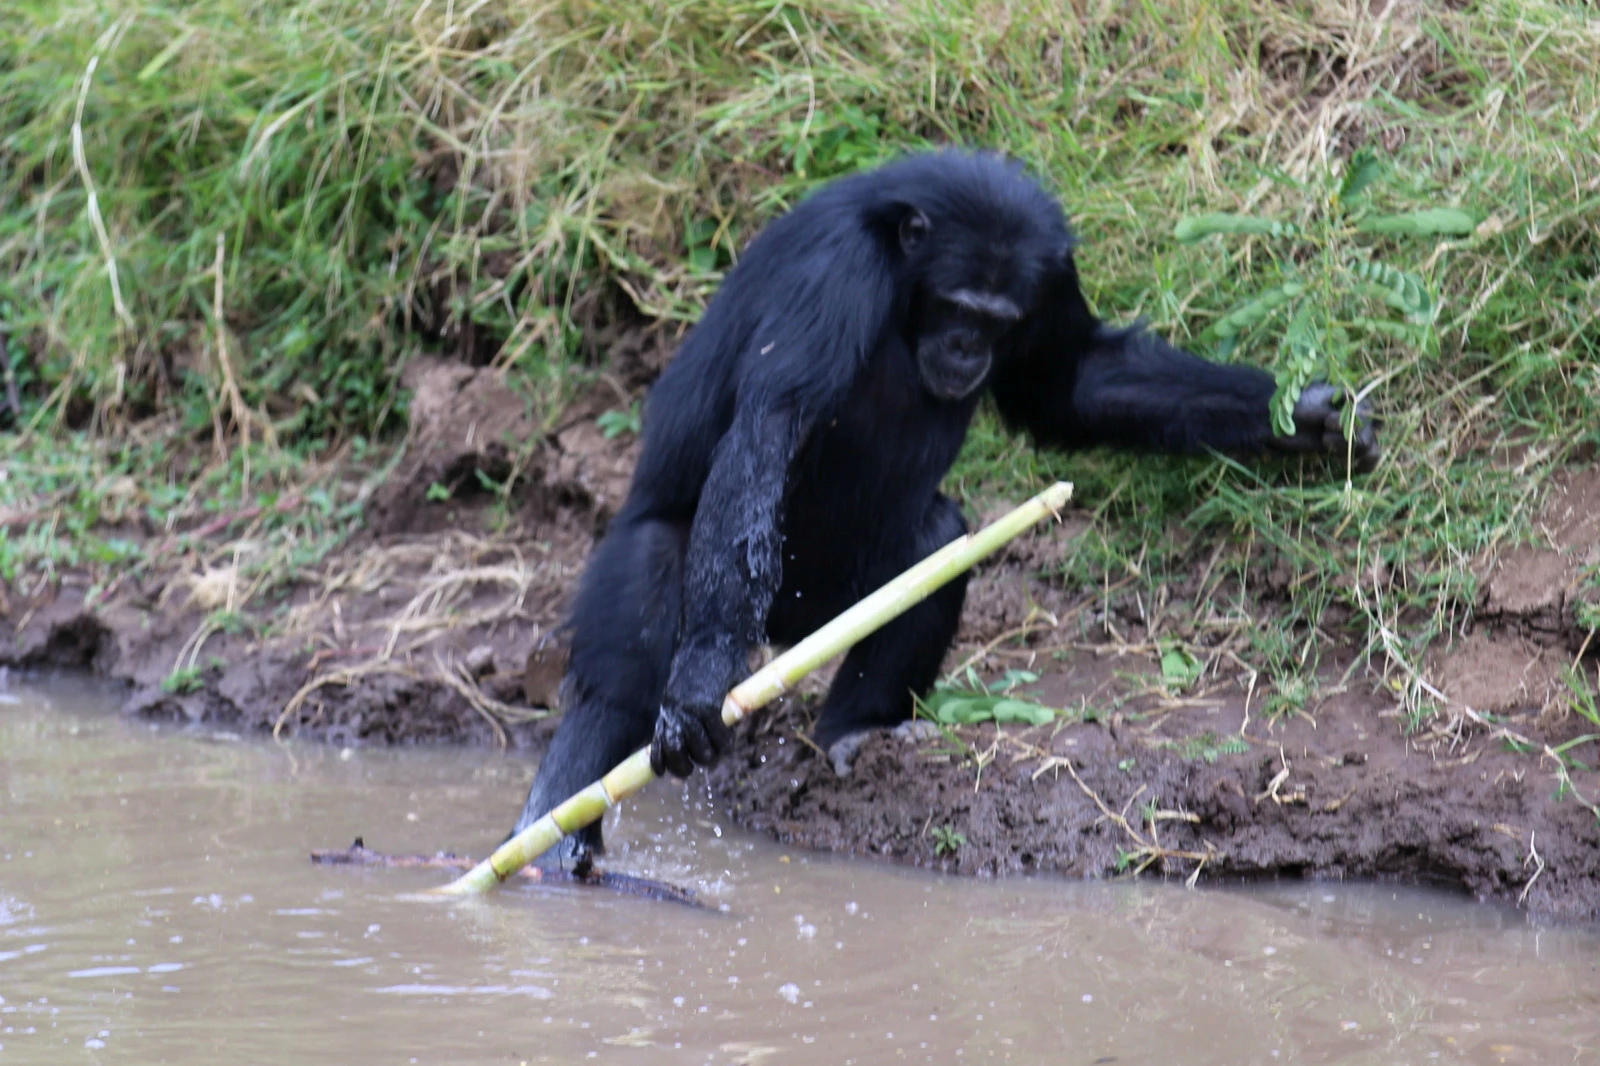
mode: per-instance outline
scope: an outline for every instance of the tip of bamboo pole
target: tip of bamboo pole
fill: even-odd
[[[1060,511],[1072,497],[1074,490],[1073,482],[1057,482],[1052,488],[1046,502],[1053,513],[1054,518],[1058,521],[1060,520]]]

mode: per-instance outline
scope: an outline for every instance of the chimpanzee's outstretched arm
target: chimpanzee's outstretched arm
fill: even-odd
[[[1087,310],[1070,265],[1057,279],[1041,315],[1025,327],[996,373],[992,388],[1002,415],[1043,443],[1075,448],[1103,444],[1180,453],[1204,451],[1245,452],[1266,449],[1342,453],[1347,447],[1336,404],[1342,398],[1331,386],[1314,385],[1301,394],[1294,412],[1297,432],[1291,437],[1276,437],[1269,409],[1276,386],[1270,374],[1256,368],[1214,363],[1174,347],[1140,327],[1113,329],[1098,320]],[[1357,468],[1370,468],[1380,454],[1372,419],[1362,410],[1351,452]]]
[[[1187,453],[1212,448],[1222,451],[1253,450],[1265,446],[1273,436],[1269,406],[1276,384],[1268,374],[1255,368],[1215,364],[1178,349],[1139,329],[1113,330],[1099,326],[1076,356],[1076,373],[1069,392],[1054,398],[1076,431],[1091,440],[1125,447]]]

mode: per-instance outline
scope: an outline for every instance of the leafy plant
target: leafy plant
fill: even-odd
[[[1312,693],[1312,680],[1303,674],[1296,673],[1274,676],[1272,690],[1264,699],[1264,713],[1270,718],[1279,717],[1303,710],[1310,700]]]
[[[1575,620],[1580,629],[1588,631],[1591,635],[1591,642],[1596,638],[1592,635],[1600,631],[1600,564],[1585,569],[1576,585],[1573,596]]]
[[[867,167],[883,160],[886,154],[884,131],[879,116],[854,104],[848,104],[832,110],[830,118],[826,124],[805,120],[798,124],[790,124],[780,135],[780,140],[791,154],[796,174],[814,180],[822,180]]]
[[[1165,741],[1162,745],[1176,751],[1179,757],[1187,761],[1202,760],[1212,765],[1223,755],[1243,754],[1249,751],[1249,743],[1242,738],[1234,735],[1219,738],[1214,732],[1209,731],[1175,741]]]
[[[1175,692],[1180,692],[1189,688],[1204,674],[1205,664],[1180,644],[1171,643],[1162,651],[1161,668],[1163,681],[1167,687]]]
[[[187,667],[175,668],[162,683],[163,691],[175,694],[190,694],[200,690],[203,686],[203,669],[196,664]]]
[[[917,702],[918,713],[942,725],[963,725],[991,721],[1001,724],[1019,722],[1037,726],[1050,723],[1059,712],[1030,699],[1018,698],[1018,687],[1036,682],[1039,676],[1029,671],[1010,670],[996,683],[986,685],[971,667],[966,669],[964,686],[945,679],[936,682],[933,691]]]
[[[642,428],[642,415],[639,402],[635,401],[628,410],[614,409],[601,413],[596,419],[596,425],[606,440],[611,440],[623,434],[638,435]]]
[[[932,829],[932,834],[936,855],[943,857],[953,855],[968,842],[965,835],[955,830],[949,823]]]
[[[1387,169],[1371,150],[1358,151],[1326,198],[1322,214],[1304,224],[1251,215],[1216,213],[1185,217],[1176,224],[1175,237],[1187,244],[1215,235],[1263,238],[1277,270],[1268,284],[1215,319],[1201,337],[1214,343],[1218,355],[1229,356],[1251,332],[1262,342],[1275,334],[1281,354],[1276,375],[1278,390],[1272,403],[1273,426],[1283,435],[1294,434],[1293,407],[1303,388],[1319,377],[1347,385],[1353,377],[1352,358],[1362,347],[1392,339],[1408,341],[1424,349],[1437,344],[1433,327],[1439,308],[1438,297],[1421,273],[1385,262],[1389,243],[1396,239],[1471,236],[1477,227],[1473,217],[1461,209],[1439,206],[1397,214],[1372,214],[1365,195]]]
[[[249,629],[251,625],[250,619],[243,613],[237,610],[217,610],[208,615],[207,622],[219,631],[232,635],[237,635]]]

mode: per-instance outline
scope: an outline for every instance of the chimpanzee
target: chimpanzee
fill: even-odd
[[[716,761],[730,740],[720,715],[724,694],[746,675],[752,645],[794,643],[918,560],[965,532],[963,513],[939,488],[986,388],[1004,421],[1044,445],[1075,449],[1100,444],[1175,452],[1281,450],[1332,453],[1368,470],[1380,454],[1371,416],[1358,409],[1354,441],[1346,441],[1338,413],[1344,394],[1319,383],[1297,398],[1294,436],[1276,437],[1268,411],[1275,379],[1258,368],[1214,364],[1173,347],[1139,328],[1111,328],[1094,316],[1079,289],[1068,225],[1059,204],[1017,165],[996,155],[949,150],[914,156],[828,184],[764,230],[749,247],[648,397],[641,454],[628,496],[587,566],[570,618],[572,652],[561,695],[565,713],[518,821],[520,830],[653,737],[652,766],[680,777]],[[865,731],[901,723],[933,680],[957,630],[966,584],[957,579],[850,650],[821,708],[814,739],[843,771]],[[598,823],[564,842],[562,856],[593,854],[602,846]]]

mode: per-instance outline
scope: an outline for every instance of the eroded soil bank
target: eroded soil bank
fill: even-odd
[[[1583,768],[1586,742],[1554,754],[1586,733],[1561,678],[1577,659],[1593,671],[1595,648],[1574,621],[1582,569],[1600,561],[1600,472],[1575,469],[1560,477],[1542,519],[1543,544],[1482,561],[1485,593],[1471,628],[1411,676],[1346,650],[1324,653],[1323,686],[1295,713],[1268,714],[1268,684],[1219,644],[1198,677],[1175,689],[1162,678],[1160,637],[1179,633],[1203,648],[1205,575],[1158,607],[1040,577],[1083,527],[1076,517],[1019,541],[976,574],[952,667],[970,660],[988,678],[1017,667],[1041,675],[1028,694],[1063,713],[1047,727],[966,725],[929,741],[886,735],[868,742],[851,777],[839,779],[805,738],[812,701],[804,695],[744,726],[740,747],[709,779],[740,821],[789,843],[979,874],[1036,871],[1081,878],[1130,872],[1210,879],[1281,877],[1376,878],[1449,886],[1550,917],[1600,918],[1600,774]],[[565,659],[558,622],[588,549],[622,499],[635,456],[631,436],[606,439],[593,417],[617,402],[610,394],[575,404],[563,424],[543,434],[492,371],[425,362],[411,370],[413,431],[400,461],[367,501],[365,530],[315,566],[259,593],[239,576],[258,514],[225,515],[192,535],[203,544],[92,592],[83,574],[35,588],[0,588],[0,667],[86,670],[127,683],[129,714],[315,737],[343,744],[500,743],[538,753]],[[478,471],[516,484],[511,509],[476,491]],[[133,530],[159,562],[168,531]],[[532,453],[513,453],[505,441],[539,439]],[[1271,598],[1273,575],[1246,594]],[[506,796],[507,819],[522,798]]]

